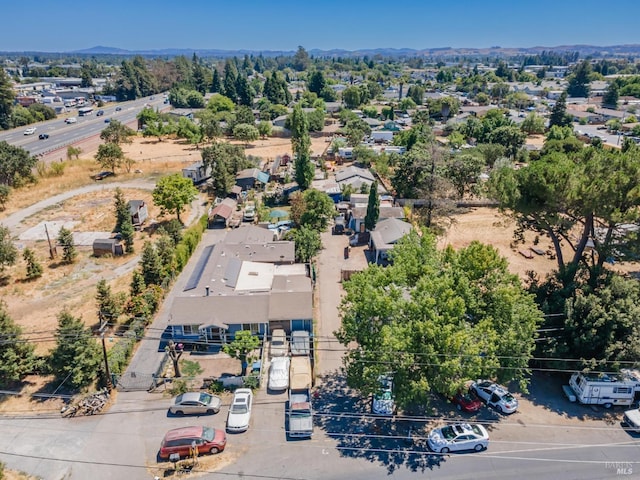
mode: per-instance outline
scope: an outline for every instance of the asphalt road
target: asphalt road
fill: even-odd
[[[95,106],[92,114],[82,117],[77,115],[77,109],[72,109],[71,113],[52,120],[39,123],[6,131],[0,132],[0,141],[5,141],[10,144],[25,149],[32,155],[42,155],[58,149],[66,147],[84,139],[97,135],[107,126],[106,119],[117,120],[124,124],[135,124],[137,114],[146,106],[162,110],[169,107],[164,101],[163,94],[154,95],[153,101],[148,97],[133,101],[114,104],[99,108]],[[31,135],[24,135],[25,130],[29,127],[36,127],[35,133]],[[71,124],[65,123],[65,118],[72,116],[76,118],[78,122]],[[48,139],[40,140],[39,135],[43,133],[50,135]],[[101,109],[105,111],[103,116],[96,116],[96,112]],[[116,111],[116,107],[122,110]]]

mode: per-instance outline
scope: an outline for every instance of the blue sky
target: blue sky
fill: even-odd
[[[410,48],[503,46],[508,47],[553,46],[571,44],[611,45],[639,42],[640,0],[599,1],[593,0],[420,0],[395,1],[391,0],[327,0],[323,1],[287,0],[155,0],[29,0],[28,4],[12,1],[3,6],[0,33],[0,51],[45,51],[62,52],[88,48],[99,45],[130,50],[173,48],[204,49],[295,50],[299,44],[308,49]]]

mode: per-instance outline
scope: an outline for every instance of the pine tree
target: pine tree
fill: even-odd
[[[107,322],[113,325],[117,323],[119,317],[123,311],[123,303],[118,296],[113,294],[110,286],[105,282],[107,281],[103,279],[98,282],[97,287],[96,299],[98,310],[98,316],[101,322],[103,323]]]
[[[114,230],[117,232],[121,232],[122,226],[124,222],[128,219],[131,221],[131,216],[129,207],[127,202],[121,189],[118,186],[115,191],[114,200],[114,207],[116,220],[116,224]]]
[[[380,202],[377,190],[378,190],[378,186],[377,181],[374,181],[371,186],[369,192],[368,202],[366,215],[364,221],[366,230],[371,231],[375,228],[379,217],[379,204]]]
[[[75,246],[72,232],[64,227],[61,227],[57,240],[59,244],[63,249],[63,253],[62,258],[63,262],[69,264],[74,262],[77,256],[77,252]]]
[[[141,263],[143,279],[147,286],[152,284],[161,285],[162,281],[162,266],[160,258],[154,245],[150,242],[145,242],[143,249]]]
[[[141,294],[145,291],[146,287],[143,274],[138,270],[134,270],[130,286],[130,297],[134,297]]]
[[[295,156],[295,175],[296,181],[302,190],[306,190],[310,186],[314,173],[315,169],[310,160],[310,151],[311,143],[308,131],[309,131],[308,120],[299,103],[294,108],[291,118],[292,149]]]
[[[23,259],[27,262],[26,271],[26,279],[31,280],[38,278],[42,275],[43,269],[42,265],[38,261],[36,257],[34,252],[30,248],[26,248],[23,253]]]
[[[56,333],[56,346],[49,358],[49,363],[53,372],[58,379],[75,388],[79,388],[89,385],[97,378],[101,361],[101,353],[98,345],[93,337],[90,329],[86,327],[80,319],[76,318],[67,311],[63,311],[58,316],[58,327]]]
[[[22,328],[15,323],[9,315],[3,302],[0,302],[0,336],[3,340],[0,350],[0,386],[6,387],[12,382],[20,381],[24,375],[30,372],[34,365],[35,360],[34,351],[35,345],[24,340],[22,336]]]
[[[555,104],[550,115],[549,124],[549,129],[555,125],[562,127],[571,123],[567,117],[566,110],[566,102],[567,94],[565,90],[558,99]]]
[[[619,95],[619,91],[617,83],[614,81],[609,84],[609,85],[603,97],[602,104],[607,107],[614,109],[616,109],[618,105]]]
[[[120,232],[125,245],[126,253],[130,254],[134,253],[134,240],[135,230],[131,221],[130,215],[127,217],[121,226]]]
[[[212,80],[211,89],[210,89],[212,93],[222,93],[222,86],[220,78],[220,75],[216,67],[213,70],[213,75]]]

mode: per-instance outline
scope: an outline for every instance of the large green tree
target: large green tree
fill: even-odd
[[[300,222],[300,226],[306,226],[314,230],[321,232],[327,228],[329,221],[335,212],[334,204],[330,197],[325,193],[315,189],[308,189],[303,193],[304,211],[301,215]]]
[[[153,191],[153,199],[155,204],[161,208],[161,215],[168,211],[175,213],[180,222],[180,213],[184,210],[184,206],[187,205],[197,197],[198,191],[194,186],[190,178],[186,178],[179,174],[173,174],[162,178],[158,181]]]
[[[397,402],[402,406],[410,403],[428,401],[428,390],[450,395],[471,378],[492,378],[503,383],[516,379],[524,387],[527,381],[528,363],[535,345],[536,329],[543,317],[530,295],[526,294],[517,277],[509,272],[507,261],[492,247],[475,242],[458,252],[450,248],[442,252],[437,250],[435,236],[426,230],[420,235],[413,232],[401,240],[391,252],[392,264],[384,268],[373,265],[345,282],[345,294],[340,309],[343,323],[336,334],[339,341],[349,348],[344,358],[348,384],[370,394],[376,389],[378,375],[394,372]]]
[[[7,387],[13,382],[19,381],[27,374],[32,371],[35,361],[34,351],[35,345],[24,338],[22,328],[13,321],[8,312],[5,303],[0,301],[0,343],[0,386]]]
[[[310,262],[317,253],[322,247],[320,232],[308,226],[302,226],[292,230],[291,237],[295,244],[295,256],[297,262],[305,263]]]
[[[234,333],[234,338],[230,343],[223,345],[223,351],[233,358],[240,359],[242,366],[242,375],[245,376],[247,370],[249,355],[260,346],[260,340],[257,335],[253,335],[249,330],[241,330]]]
[[[131,137],[135,135],[135,131],[120,122],[112,119],[108,126],[101,131],[100,137],[104,142],[118,145],[125,144],[129,144],[132,142]]]
[[[36,181],[32,171],[37,163],[37,158],[29,155],[29,152],[21,148],[9,144],[5,141],[0,141],[0,183],[11,187],[23,185],[24,183]]]
[[[566,109],[566,102],[567,94],[565,90],[557,100],[552,109],[549,119],[549,127],[557,126],[562,127],[571,125],[572,120],[571,116],[567,114]]]
[[[12,127],[11,120],[13,107],[16,95],[9,77],[6,73],[4,69],[0,69],[0,129],[8,129]]]
[[[580,266],[584,267],[593,281],[597,281],[605,261],[614,257],[623,258],[637,250],[633,235],[622,234],[619,230],[620,224],[637,222],[640,203],[640,154],[636,149],[622,152],[591,148],[586,148],[570,157],[562,153],[552,152],[518,170],[505,166],[493,170],[490,186],[493,196],[500,201],[501,207],[512,213],[520,227],[547,236],[553,244],[561,281],[566,287],[573,282]]]
[[[306,190],[310,186],[313,179],[315,168],[310,159],[311,153],[311,143],[309,135],[309,124],[306,115],[298,103],[294,108],[291,119],[291,139],[292,147],[295,157],[295,177],[297,182],[301,189]]]
[[[53,372],[59,380],[74,388],[80,388],[85,387],[94,382],[99,374],[102,354],[99,347],[89,328],[84,325],[80,318],[76,318],[69,312],[65,310],[58,315],[58,327],[56,331],[56,348],[51,352],[49,363]]]
[[[115,173],[115,169],[121,166],[124,160],[124,154],[121,148],[118,144],[109,142],[99,145],[98,150],[95,156],[96,161],[102,169]]]
[[[589,85],[591,78],[590,78],[592,71],[591,63],[589,60],[585,59],[576,66],[574,72],[570,75],[567,90],[567,94],[572,97],[582,97],[589,98],[590,89]]]
[[[0,274],[8,266],[15,264],[17,259],[18,251],[11,238],[11,233],[8,227],[0,224]]]

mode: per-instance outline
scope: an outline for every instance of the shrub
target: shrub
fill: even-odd
[[[176,396],[185,393],[190,390],[186,380],[178,379],[179,380],[174,380],[171,387],[168,391],[172,396]]]

